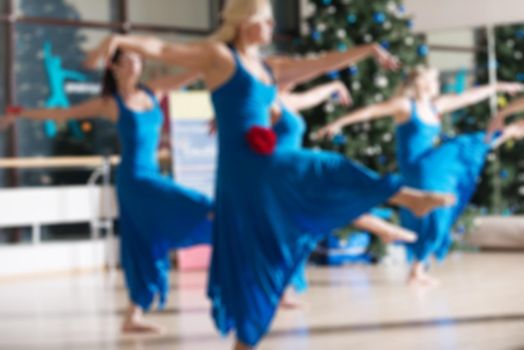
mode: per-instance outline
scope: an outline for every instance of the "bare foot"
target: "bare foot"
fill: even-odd
[[[281,309],[291,310],[303,308],[304,304],[303,303],[299,298],[292,295],[288,292],[286,292],[282,298],[280,305]]]
[[[161,334],[165,333],[165,329],[162,327],[149,322],[145,320],[142,309],[135,305],[129,307],[126,313],[122,327],[122,332],[130,334]]]
[[[410,274],[407,281],[408,285],[418,287],[436,287],[440,285],[440,281],[437,279],[427,274],[417,275]]]
[[[234,350],[249,350],[253,349],[253,348],[247,345],[242,343],[238,340],[237,340],[234,346]]]
[[[425,216],[435,209],[441,207],[448,207],[454,205],[456,202],[456,197],[451,194],[427,193],[419,200],[410,208],[415,215],[419,217]]]
[[[407,283],[411,286],[424,287],[436,287],[440,284],[439,280],[431,276],[426,272],[426,268],[422,262],[415,262],[412,266],[408,279]]]
[[[139,321],[135,320],[134,322],[130,320],[123,323],[122,330],[123,333],[136,334],[138,333],[143,334],[163,334],[167,331],[162,327],[148,322],[143,320]]]

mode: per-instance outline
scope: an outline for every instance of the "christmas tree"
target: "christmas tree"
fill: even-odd
[[[347,85],[353,96],[355,109],[391,98],[407,71],[416,65],[423,63],[429,50],[420,37],[411,33],[412,19],[407,16],[401,0],[378,0],[371,2],[364,0],[311,0],[308,5],[312,15],[307,18],[306,35],[300,40],[299,49],[303,54],[316,53],[329,50],[344,50],[361,44],[378,43],[397,56],[402,63],[402,69],[396,72],[385,71],[371,59],[338,72],[333,72],[310,85],[316,85],[327,80],[340,79]],[[359,160],[377,171],[384,172],[396,169],[393,126],[390,120],[384,119],[371,123],[359,124],[346,129],[344,137],[337,137],[331,142],[323,142],[322,147],[339,150],[348,156]],[[310,129],[314,130],[337,118],[349,110],[338,106],[332,101],[306,115]]]
[[[324,51],[337,50],[342,51],[361,44],[377,43],[397,56],[402,63],[402,69],[395,72],[385,71],[371,59],[341,71],[333,72],[309,84],[305,89],[330,80],[339,79],[344,82],[352,93],[355,109],[391,98],[407,72],[414,66],[424,63],[429,51],[422,38],[414,34],[411,29],[413,25],[412,19],[407,15],[401,0],[375,0],[371,2],[364,0],[309,0],[307,11],[311,14],[307,19],[304,37],[297,41],[298,50],[304,55],[313,54]],[[391,119],[384,119],[371,123],[359,124],[346,128],[343,135],[338,135],[333,141],[321,141],[320,145],[310,140],[305,141],[310,145],[340,151],[349,157],[358,160],[373,169],[382,173],[397,170],[395,151],[394,126]],[[341,107],[333,100],[305,115],[307,120],[309,129],[313,131],[334,120],[341,115],[348,112],[347,108]],[[381,256],[384,252],[383,247],[377,246],[376,240],[373,249]]]

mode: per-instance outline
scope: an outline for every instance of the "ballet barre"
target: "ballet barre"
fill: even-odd
[[[28,225],[32,227],[32,244],[41,244],[41,225],[86,222],[90,222],[91,238],[94,241],[101,238],[101,230],[106,230],[108,268],[115,268],[117,263],[113,245],[115,235],[114,234],[113,220],[117,217],[117,210],[115,202],[115,195],[110,181],[112,167],[118,165],[121,157],[114,155],[109,156],[92,156],[78,157],[74,156],[56,157],[0,158],[0,169],[93,169],[86,186],[70,186],[0,189],[0,197],[4,199],[11,204],[7,209],[10,214],[0,220],[0,227],[20,227]],[[32,202],[47,203],[46,208],[40,209],[35,208],[27,210]],[[101,186],[96,185],[101,178]]]
[[[97,168],[108,164],[112,166],[118,165],[120,161],[120,156],[114,156],[104,157],[100,156],[89,156],[85,157],[39,157],[17,158],[0,158],[0,169],[15,169],[60,168]]]

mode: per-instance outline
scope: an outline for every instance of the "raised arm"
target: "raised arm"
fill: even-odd
[[[451,94],[443,95],[436,99],[435,105],[439,113],[446,114],[454,111],[480,102],[499,92],[513,94],[524,91],[524,85],[517,83],[501,83],[476,87],[468,90],[461,94]]]
[[[108,61],[113,55],[118,48],[128,51],[135,52],[146,58],[182,67],[191,70],[201,71],[204,79],[211,90],[225,82],[233,73],[234,69],[234,60],[225,44],[211,41],[203,41],[196,43],[191,43],[183,44],[166,42],[157,38],[148,36],[118,35],[112,35],[101,42],[99,46],[89,52],[85,64],[88,68],[95,68],[101,60]]]
[[[178,74],[164,77],[152,80],[147,82],[146,85],[154,92],[158,99],[161,99],[167,94],[171,91],[180,89],[197,81],[201,78],[201,73],[197,71],[192,71]]]
[[[373,57],[383,66],[388,69],[396,69],[400,66],[398,60],[387,51],[377,44],[369,44],[367,45],[361,45],[343,52],[335,51],[313,58],[306,58],[296,59],[284,57],[278,57],[268,58],[267,61],[273,70],[277,81],[279,85],[284,86],[301,84],[323,75],[331,71],[339,70],[357,63],[366,58]]]
[[[280,97],[286,106],[298,111],[310,109],[326,101],[334,95],[337,97],[340,103],[346,106],[351,105],[352,101],[350,93],[344,83],[340,81],[335,81],[330,83],[324,84],[306,91],[298,93],[285,92],[281,92]]]
[[[314,137],[318,139],[325,138],[331,138],[339,132],[344,127],[349,125],[378,119],[388,117],[395,117],[397,123],[400,123],[406,120],[409,116],[410,107],[409,102],[404,98],[394,98],[385,102],[369,106],[358,110],[352,113],[346,115],[340,118],[317,131]]]
[[[1,118],[4,122],[2,123],[4,128],[10,125],[18,117],[34,120],[52,120],[60,122],[74,119],[78,120],[100,116],[115,121],[116,119],[116,107],[107,99],[101,97],[82,103],[78,104],[72,107],[64,109],[20,109],[16,111],[8,111],[8,114]]]

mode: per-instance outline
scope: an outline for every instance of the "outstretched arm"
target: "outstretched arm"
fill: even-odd
[[[20,117],[35,120],[54,120],[59,122],[74,119],[79,120],[98,116],[102,116],[112,120],[116,120],[116,113],[107,99],[101,97],[64,109],[31,109],[29,110],[19,109],[15,111],[8,111],[7,115],[2,118],[4,121],[4,127],[13,122],[15,118]]]
[[[84,64],[90,68],[95,68],[100,60],[108,61],[119,48],[123,50],[137,53],[146,58],[163,62],[167,64],[176,65],[191,70],[201,71],[208,88],[212,90],[225,82],[234,73],[234,61],[232,56],[226,45],[217,42],[205,41],[183,44],[165,42],[157,38],[148,36],[118,35],[112,35],[104,40],[98,47],[90,51]]]
[[[459,95],[455,94],[451,94],[443,95],[435,100],[435,105],[439,113],[445,114],[478,103],[488,98],[497,92],[504,93],[515,94],[524,91],[524,85],[517,83],[498,83],[496,84],[482,86],[470,89]]]
[[[171,91],[180,89],[195,82],[201,78],[200,72],[194,71],[187,72],[178,74],[152,80],[147,82],[146,85],[154,92],[158,99],[162,99],[165,95]]]
[[[336,95],[342,105],[348,106],[351,105],[352,101],[350,93],[344,83],[340,81],[330,82],[300,93],[281,92],[280,96],[285,105],[297,111],[306,110],[314,107],[326,101],[334,95]]]
[[[276,79],[279,85],[284,86],[295,85],[304,83],[332,71],[338,70],[356,64],[362,60],[373,56],[381,65],[388,69],[396,69],[400,66],[398,60],[387,51],[377,44],[369,44],[367,45],[361,45],[343,52],[335,51],[313,58],[308,58],[296,59],[284,57],[277,57],[269,58],[267,61],[274,71]]]
[[[403,98],[395,98],[385,102],[369,106],[358,110],[342,117],[322,128],[316,133],[315,138],[319,139],[322,138],[331,138],[339,132],[344,127],[349,125],[378,119],[392,116],[396,118],[396,122],[400,123],[404,121],[408,118],[410,109],[409,102]]]

